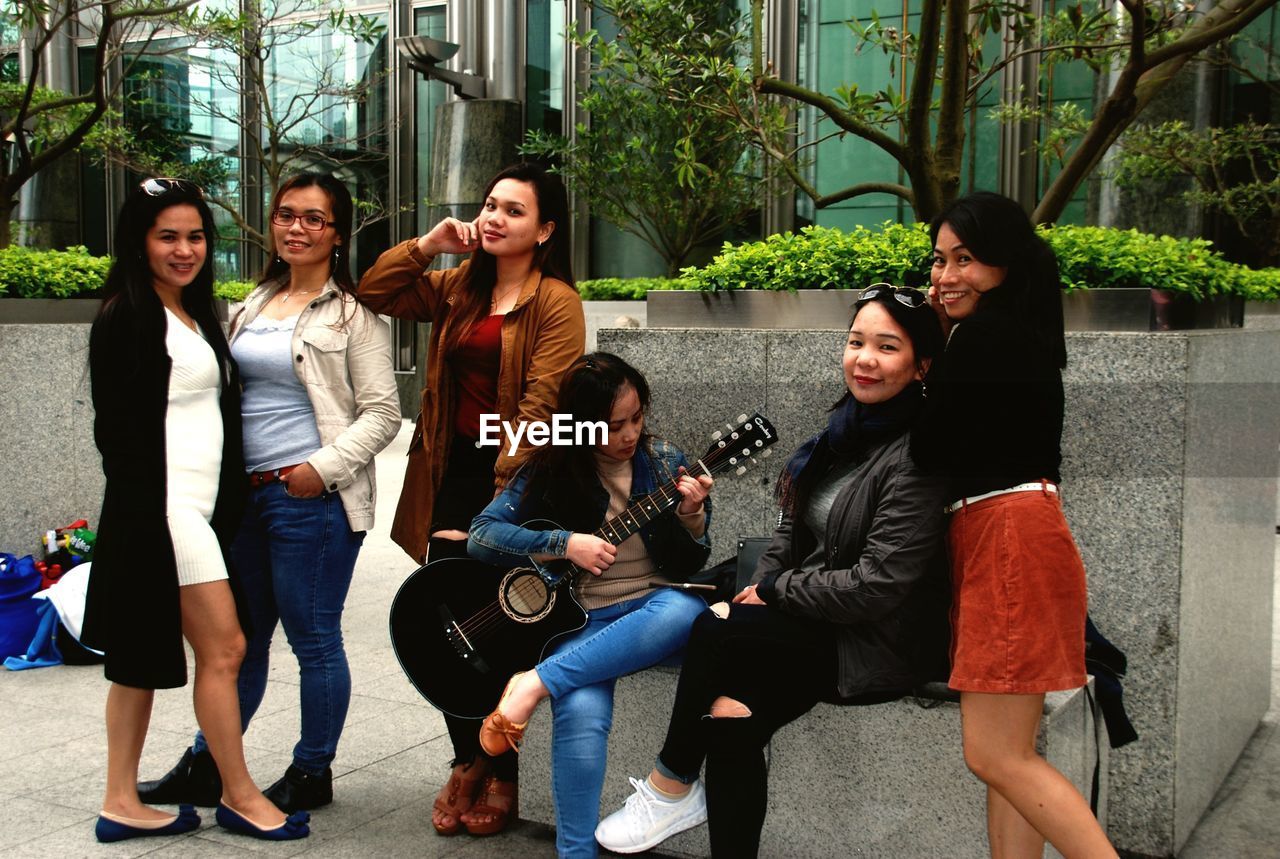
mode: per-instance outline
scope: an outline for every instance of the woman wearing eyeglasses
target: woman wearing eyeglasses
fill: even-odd
[[[364,535],[374,522],[374,456],[394,438],[400,426],[398,395],[393,376],[388,325],[355,300],[349,257],[353,204],[345,184],[329,174],[302,173],[289,179],[277,191],[271,205],[271,240],[276,254],[230,327],[231,352],[240,367],[244,385],[242,419],[250,501],[231,551],[243,583],[252,627],[239,680],[240,715],[246,729],[266,689],[270,644],[279,622],[299,663],[301,731],[290,766],[265,794],[286,812],[322,807],[332,800],[332,768],[352,689],[341,629],[343,607]],[[176,767],[162,779],[140,786],[150,801],[207,803],[218,794],[218,773],[201,734]]]
[[[1058,499],[1064,396],[1061,375],[1066,353],[1057,260],[1016,201],[981,191],[953,202],[934,220],[930,298],[950,330],[939,414],[922,443],[950,477],[948,540],[954,591],[951,687],[960,691],[964,754],[967,765],[987,786],[987,819],[992,856],[1041,856],[1046,839],[1065,857],[1112,857],[1116,855],[1082,795],[1034,749],[1046,691],[1073,689],[1085,684],[1084,637],[1087,602],[1085,572]]]
[[[445,218],[425,234],[386,251],[364,275],[359,286],[359,299],[374,310],[399,318],[432,323],[421,406],[391,536],[417,563],[465,555],[470,522],[511,478],[533,448],[526,441],[510,456],[505,438],[500,447],[478,445],[482,415],[495,415],[513,425],[551,419],[562,377],[585,346],[585,321],[570,262],[568,195],[557,177],[527,162],[503,169],[487,183],[476,219]],[[515,805],[517,762],[513,751],[491,758],[478,746],[479,721],[445,716],[454,751],[452,772],[434,803],[433,826],[440,835],[493,834],[506,826]],[[470,255],[457,268],[431,269],[439,254]]]
[[[866,703],[896,700],[920,682],[945,675],[948,582],[942,536],[945,481],[922,470],[911,455],[911,437],[923,407],[931,367],[944,348],[940,325],[919,291],[878,284],[866,290],[856,304],[841,363],[846,392],[829,413],[826,428],[795,451],[778,483],[781,520],[748,588],[696,619],[688,644],[665,743],[647,780],[631,779],[636,793],[596,828],[597,843],[614,852],[633,853],[652,848],[670,836],[709,819],[712,855],[734,859],[756,856],[766,812],[768,779],[764,748],[777,730],[810,710],[817,702]],[[697,779],[706,760],[706,789]]]
[[[106,792],[95,835],[103,842],[187,833],[201,824],[193,806],[184,803],[176,816],[143,804],[136,789],[139,757],[147,734],[155,689],[181,687],[188,681],[183,638],[191,645],[195,658],[194,709],[225,779],[209,802],[223,828],[274,841],[307,836],[306,815],[285,817],[256,787],[245,766],[235,684],[245,645],[226,554],[245,502],[240,429],[240,378],[213,308],[213,268],[207,256],[217,230],[199,187],[177,179],[148,179],[129,195],[121,209],[116,234],[116,257],[104,285],[104,300],[91,330],[89,360],[95,417],[94,432],[107,479],[81,641],[106,653],[105,676],[112,682],[106,705],[107,749]]]

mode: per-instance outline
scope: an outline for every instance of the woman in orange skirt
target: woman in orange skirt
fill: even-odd
[[[1046,692],[1084,686],[1084,631],[1087,603],[1085,571],[1061,509],[1058,491],[1064,397],[1061,376],[1066,360],[1057,260],[1016,202],[982,191],[951,203],[931,224],[933,251],[930,298],[950,333],[944,361],[940,419],[930,444],[953,480],[948,539],[953,581],[951,687],[960,691],[964,753],[967,766],[987,785],[988,830],[992,857],[1040,857],[1046,840],[1067,858],[1117,856],[1082,795],[1034,749]]]

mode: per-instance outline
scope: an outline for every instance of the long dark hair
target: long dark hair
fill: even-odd
[[[611,353],[595,352],[580,356],[566,372],[559,390],[556,413],[571,415],[573,421],[608,422],[617,397],[628,385],[636,390],[642,413],[648,414],[650,399],[650,388],[644,376],[625,360]],[[546,445],[534,450],[526,464],[535,476],[529,483],[525,493],[545,492],[558,516],[574,524],[574,530],[590,533],[601,523],[581,520],[593,515],[589,501],[600,487],[593,447]],[[638,446],[648,446],[651,437],[646,428],[638,441]]]
[[[350,268],[350,254],[354,207],[352,198],[346,185],[331,174],[308,172],[302,172],[291,177],[281,184],[273,196],[268,213],[268,218],[279,208],[281,198],[288,192],[298,188],[317,187],[326,193],[333,211],[333,226],[340,241],[335,248],[330,260],[331,276],[340,290],[351,295],[355,295],[356,287]],[[274,252],[274,239],[272,238],[273,255],[259,278],[259,284],[285,277],[290,273],[290,265]],[[269,225],[269,233],[274,237]]]
[[[555,227],[548,239],[534,251],[532,266],[546,277],[558,279],[574,287],[570,249],[569,211],[567,194],[559,177],[530,162],[522,162],[503,169],[490,180],[481,197],[486,201],[496,185],[505,178],[530,184],[534,190],[540,224],[554,223]],[[497,259],[480,245],[471,253],[465,288],[459,291],[459,300],[453,311],[456,320],[449,326],[444,345],[446,354],[451,353],[465,340],[473,326],[487,314],[496,280]]]
[[[1007,275],[1002,285],[980,296],[978,307],[998,306],[1010,309],[1040,343],[1056,367],[1066,367],[1066,352],[1061,297],[1062,288],[1056,257],[1050,247],[1037,233],[1026,213],[1017,202],[998,194],[980,190],[953,201],[932,221],[930,231],[931,241],[936,248],[938,233],[943,224],[948,224],[967,249],[983,264],[1007,268]]]
[[[115,258],[104,282],[102,303],[95,320],[126,313],[136,333],[135,342],[139,342],[157,326],[165,325],[162,304],[153,286],[154,277],[147,253],[146,236],[162,212],[174,206],[186,205],[195,208],[201,219],[207,249],[205,261],[193,279],[181,292],[181,306],[198,324],[217,356],[220,370],[226,380],[230,356],[223,330],[215,312],[213,296],[214,274],[213,252],[218,236],[212,213],[197,185],[181,180],[166,180],[165,190],[157,195],[150,194],[140,186],[130,192],[120,210],[115,231]]]

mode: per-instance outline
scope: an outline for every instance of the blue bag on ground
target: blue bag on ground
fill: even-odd
[[[32,596],[40,587],[41,577],[30,555],[19,558],[9,553],[0,553],[0,659],[25,654],[32,641],[38,625],[38,601],[32,600]]]
[[[25,652],[20,655],[7,657],[2,661],[5,668],[16,671],[32,668],[49,667],[62,664],[63,659],[55,640],[55,635],[59,622],[59,616],[55,605],[49,599],[31,599],[37,605],[37,624],[35,632]]]

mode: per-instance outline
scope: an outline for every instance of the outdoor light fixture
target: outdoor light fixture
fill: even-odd
[[[397,50],[407,58],[409,65],[427,78],[440,80],[452,86],[455,95],[463,99],[473,99],[484,98],[486,94],[486,78],[466,71],[461,72],[443,68],[436,65],[450,59],[460,49],[458,44],[422,36],[405,36],[395,39]]]

